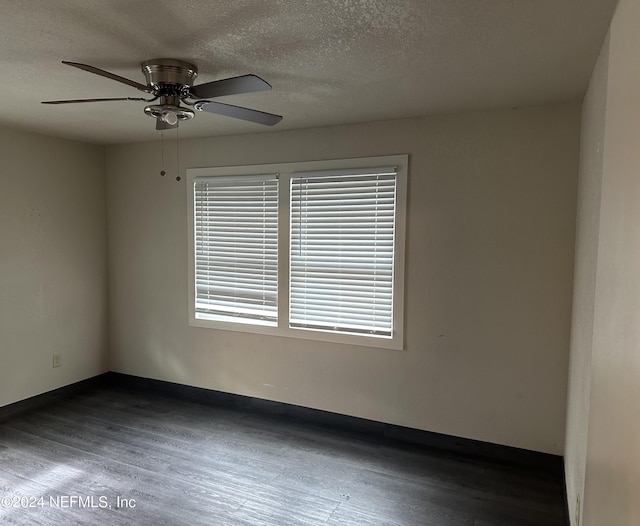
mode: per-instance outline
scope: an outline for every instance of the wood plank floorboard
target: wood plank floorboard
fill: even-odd
[[[565,526],[562,478],[545,471],[504,465],[405,444],[370,440],[364,435],[333,429],[271,415],[206,405],[125,387],[101,387],[0,421],[0,525],[154,526],[299,526]]]

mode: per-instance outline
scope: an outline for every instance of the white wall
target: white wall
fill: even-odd
[[[608,43],[607,39],[596,66],[583,104],[579,184],[578,197],[574,287],[567,411],[567,421],[565,463],[567,494],[572,520],[576,521],[576,506],[580,511],[584,485],[590,403],[591,377],[591,363],[593,336],[600,211],[607,84],[608,58]]]
[[[0,406],[4,405],[102,373],[107,368],[106,230],[104,148],[0,128],[0,346]],[[52,369],[52,353],[62,353],[62,367]]]
[[[570,319],[580,107],[576,104],[231,137],[189,140],[180,143],[180,168],[293,161],[410,153],[408,225],[405,351],[382,350],[187,327],[187,225],[185,181],[175,182],[175,142],[164,144],[168,176],[160,177],[160,143],[115,146],[107,148],[111,370],[290,403],[417,428],[558,454],[563,451]]]
[[[579,232],[588,225],[597,230],[597,259],[592,287],[594,299],[592,338],[581,351],[592,355],[571,362],[590,362],[589,414],[586,434],[567,442],[567,457],[574,447],[584,457],[585,467],[582,524],[586,526],[635,526],[640,524],[640,373],[640,71],[637,64],[640,53],[640,3],[635,0],[621,0],[610,29],[608,45],[603,48],[601,61],[609,66],[596,68],[592,85],[607,86],[598,88],[599,95],[585,102],[585,115],[601,113],[604,100],[605,118],[585,119],[585,137],[603,136],[600,199],[599,207],[589,205],[590,211],[580,219]],[[588,185],[593,173],[586,167],[581,180]],[[576,466],[567,464],[567,478],[581,475],[570,471]]]

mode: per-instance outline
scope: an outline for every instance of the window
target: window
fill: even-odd
[[[195,312],[198,319],[225,321],[243,321],[268,325],[277,325],[277,218],[278,214],[277,175],[265,176],[212,177],[195,179],[194,188],[195,210],[194,218],[195,268]]]
[[[396,181],[396,167],[385,168],[340,172],[332,171],[322,173],[296,174],[291,178],[290,284],[289,321],[291,327],[369,334],[392,337],[393,260]]]
[[[408,156],[400,156],[247,166],[188,169],[190,304],[190,325],[396,349],[402,349],[404,266],[404,234],[407,168]]]

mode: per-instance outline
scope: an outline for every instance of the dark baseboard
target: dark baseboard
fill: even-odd
[[[110,373],[105,373],[65,386],[4,406],[0,407],[0,421],[8,418],[17,414],[32,410],[52,403],[56,401],[90,389],[107,385],[110,380]]]
[[[7,405],[0,408],[0,421],[16,414],[34,409],[93,388],[117,386],[135,390],[151,391],[188,401],[274,417],[355,434],[370,440],[381,442],[394,442],[409,446],[429,448],[473,459],[486,460],[516,467],[538,470],[556,475],[564,480],[563,460],[561,456],[554,455],[411,428],[295,405],[153,379],[113,372],[109,372]]]
[[[230,408],[245,412],[260,413],[295,421],[359,434],[371,440],[402,443],[406,445],[429,448],[474,459],[489,460],[493,462],[550,473],[561,477],[563,472],[563,461],[561,456],[549,454],[416,429],[284,403],[190,386],[164,381],[111,372],[108,376],[109,384],[139,390],[153,391],[174,397],[199,403]]]

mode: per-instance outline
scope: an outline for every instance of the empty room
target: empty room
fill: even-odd
[[[0,30],[0,523],[20,525],[637,526],[640,522],[640,68],[639,0],[154,0],[34,0],[3,5]]]

